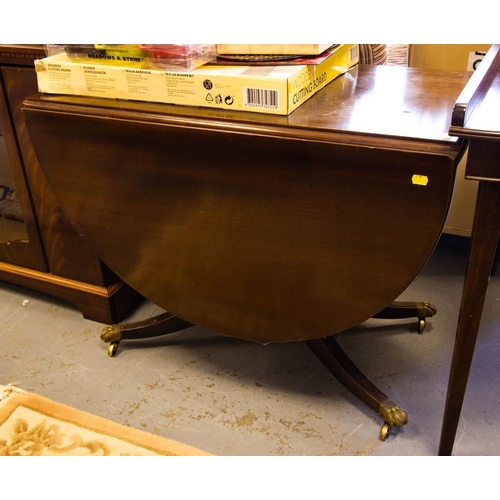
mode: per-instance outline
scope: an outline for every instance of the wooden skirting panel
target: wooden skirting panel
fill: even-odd
[[[71,303],[78,308],[86,319],[106,324],[119,323],[136,306],[143,300],[142,296],[122,281],[116,283],[108,287],[93,285],[55,275],[0,262],[0,280],[5,281],[47,294]]]

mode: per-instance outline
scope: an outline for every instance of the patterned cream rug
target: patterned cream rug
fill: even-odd
[[[32,393],[26,392],[13,386],[0,386],[0,456],[160,456],[210,456],[209,453],[184,444],[121,425],[105,419],[64,405]]]

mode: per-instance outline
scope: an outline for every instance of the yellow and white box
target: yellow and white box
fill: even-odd
[[[189,72],[174,72],[148,68],[110,66],[103,63],[90,64],[74,62],[63,53],[35,61],[39,92],[43,93],[86,96],[204,107],[216,109],[248,111],[282,115],[288,115],[330,82],[358,63],[359,59],[357,44],[340,44],[312,64],[242,65],[223,65],[207,64]]]

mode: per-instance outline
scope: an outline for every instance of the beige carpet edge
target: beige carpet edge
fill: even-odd
[[[22,406],[43,415],[76,425],[82,428],[144,448],[160,455],[173,456],[213,456],[212,454],[192,446],[120,424],[87,412],[73,408],[34,393],[24,391],[14,386],[0,386],[0,426],[4,424],[17,407]]]

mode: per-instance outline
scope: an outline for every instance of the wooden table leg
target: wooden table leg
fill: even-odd
[[[439,448],[439,455],[451,455],[458,425],[480,323],[485,298],[495,256],[500,232],[500,182],[492,182],[480,181],[479,186],[473,227],[472,238],[462,297],[446,401]]]
[[[366,405],[380,414],[384,419],[384,423],[380,435],[381,440],[385,440],[389,432],[391,427],[400,427],[406,424],[408,420],[407,413],[383,393],[371,382],[365,376],[354,364],[347,356],[333,337],[321,338],[307,341],[308,346],[328,369],[346,388]]]

